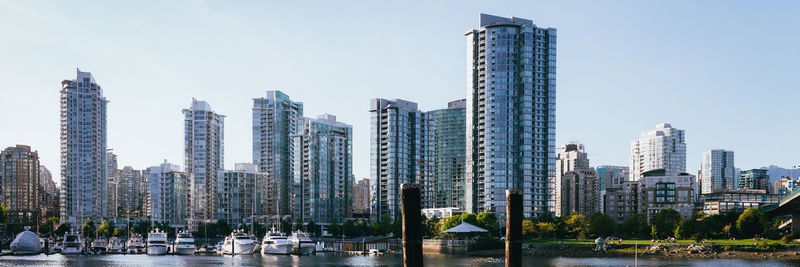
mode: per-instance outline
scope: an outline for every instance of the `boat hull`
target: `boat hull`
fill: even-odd
[[[262,250],[260,251],[264,254],[269,254],[286,255],[290,254],[292,251],[292,244],[271,244],[267,245],[262,245]]]
[[[66,247],[62,249],[61,253],[64,254],[78,254],[82,253],[82,249],[80,248],[70,247]]]
[[[195,252],[195,248],[193,247],[180,247],[176,248],[176,254],[181,255],[193,255]]]
[[[232,249],[230,245],[223,246],[223,253],[226,254],[232,254],[232,253],[245,255],[254,253],[255,247],[255,243],[250,243],[252,244],[236,244]]]
[[[147,254],[150,255],[166,255],[167,251],[166,246],[149,246],[147,249]]]
[[[309,243],[305,243],[298,246],[293,247],[292,252],[293,254],[304,255],[310,255],[315,253],[316,246],[313,244]]]

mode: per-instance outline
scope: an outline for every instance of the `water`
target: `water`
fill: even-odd
[[[402,265],[402,255],[358,256],[332,255],[297,256],[291,255],[238,255],[234,257],[228,256],[183,256],[169,255],[163,256],[129,255],[77,256],[65,256],[57,254],[47,256],[43,254],[35,256],[0,256],[0,266],[157,266],[161,267],[172,266],[188,266],[192,267],[209,266],[294,266],[301,267],[324,266],[397,266]],[[800,262],[782,260],[751,260],[717,259],[680,260],[664,259],[639,259],[639,266],[702,266],[749,267],[754,265],[763,266],[800,266]],[[549,258],[526,256],[523,260],[523,266],[633,266],[634,262],[632,258]],[[504,266],[504,261],[502,257],[474,257],[443,255],[426,255],[424,261],[426,266]]]

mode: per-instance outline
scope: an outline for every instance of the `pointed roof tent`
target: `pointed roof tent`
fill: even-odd
[[[441,232],[443,233],[481,233],[488,232],[487,230],[465,222],[463,222],[457,226],[451,228],[444,231]]]

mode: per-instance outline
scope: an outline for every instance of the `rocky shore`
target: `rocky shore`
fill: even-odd
[[[585,257],[632,258],[636,255],[642,258],[689,259],[767,259],[800,260],[800,246],[791,246],[773,251],[752,251],[755,246],[728,246],[696,245],[650,244],[640,244],[635,249],[633,244],[616,245],[608,247],[606,251],[595,251],[595,245],[577,244],[525,244],[522,251],[527,255],[547,257]],[[471,251],[468,255],[479,256],[504,256],[504,249],[493,250]]]

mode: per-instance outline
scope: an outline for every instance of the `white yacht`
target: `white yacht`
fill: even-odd
[[[16,235],[15,239],[11,242],[10,247],[13,254],[18,255],[40,254],[42,248],[39,237],[36,233],[29,231],[30,227],[25,227],[25,230]]]
[[[316,247],[312,240],[309,237],[308,233],[298,231],[293,233],[288,239],[293,243],[292,253],[302,255],[307,255],[314,254]]]
[[[167,233],[156,228],[148,234],[147,245],[147,255],[165,255],[167,252]]]
[[[107,248],[107,252],[112,253],[122,253],[122,246],[121,242],[118,237],[111,237],[108,243]]]
[[[83,252],[84,248],[84,244],[79,233],[72,231],[70,231],[64,234],[63,245],[61,253],[64,254],[78,254]]]
[[[140,254],[145,252],[145,244],[143,240],[141,235],[137,233],[134,233],[127,242],[126,245],[126,253],[131,254]]]
[[[94,253],[103,254],[107,252],[108,248],[108,244],[105,239],[101,237],[102,238],[98,238],[91,242],[91,252]]]
[[[280,254],[285,255],[291,253],[293,244],[283,233],[276,231],[274,227],[266,234],[261,244],[261,254]]]
[[[249,234],[245,233],[241,230],[234,230],[230,235],[226,237],[222,246],[222,254],[251,254],[255,252],[257,241],[252,238]]]
[[[196,249],[195,242],[191,233],[187,231],[183,231],[177,234],[176,240],[174,245],[173,254],[186,255],[193,255]]]

